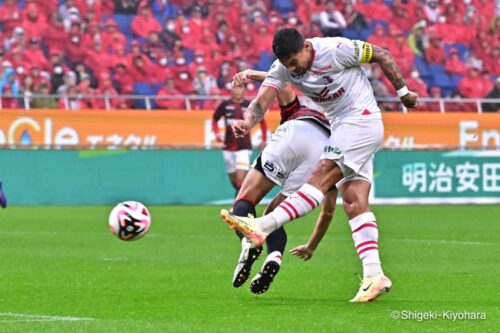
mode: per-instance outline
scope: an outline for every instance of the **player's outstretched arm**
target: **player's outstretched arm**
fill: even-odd
[[[306,261],[312,257],[314,252],[327,231],[328,229],[334,213],[338,191],[339,190],[333,189],[326,193],[325,197],[323,201],[322,208],[320,214],[317,219],[315,227],[308,241],[305,245],[301,245],[294,248],[289,251],[292,254]]]
[[[232,128],[235,135],[238,138],[245,136],[250,130],[252,128],[262,121],[261,120],[264,118],[265,113],[278,94],[276,90],[268,86],[261,86],[258,93],[257,97],[251,102],[246,111],[244,115],[244,120],[237,120],[233,123]]]
[[[370,62],[375,62],[379,64],[386,77],[387,77],[397,91],[398,96],[403,104],[407,107],[411,108],[417,106],[417,99],[418,95],[414,92],[409,90],[404,79],[400,69],[389,51],[383,48],[379,47],[375,45],[370,45],[373,49],[373,55],[371,58]]]

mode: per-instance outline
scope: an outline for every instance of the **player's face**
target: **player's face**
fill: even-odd
[[[238,100],[243,99],[244,97],[245,91],[245,87],[243,86],[233,86],[231,90],[232,98]]]
[[[300,51],[289,58],[285,60],[280,59],[280,62],[286,67],[288,71],[296,75],[304,75],[311,66],[312,54],[312,46],[309,42],[305,42],[304,46],[301,51]]]

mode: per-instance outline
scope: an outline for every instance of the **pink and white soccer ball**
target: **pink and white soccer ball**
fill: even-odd
[[[125,201],[116,205],[110,213],[108,223],[112,233],[122,240],[128,241],[131,240],[135,240],[143,237],[149,230],[151,223],[151,217],[147,208],[141,203],[134,201]]]

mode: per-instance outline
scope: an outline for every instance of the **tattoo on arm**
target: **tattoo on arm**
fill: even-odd
[[[245,113],[245,120],[249,121],[251,123],[251,127],[253,127],[257,124],[261,122],[261,121],[264,117],[266,110],[262,108],[262,107],[258,101],[258,99],[254,99],[249,105]]]
[[[370,62],[375,62],[379,64],[383,72],[392,84],[396,90],[398,90],[406,85],[406,84],[400,69],[396,63],[390,52],[380,47],[373,45],[374,52]]]

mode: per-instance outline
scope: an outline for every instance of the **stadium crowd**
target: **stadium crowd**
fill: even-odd
[[[500,98],[500,15],[493,0],[385,0],[358,1],[290,0],[66,0],[5,0],[0,7],[0,87],[2,108],[20,108],[28,100],[32,108],[144,108],[144,102],[116,96],[123,95],[158,95],[152,106],[162,109],[185,109],[185,99],[169,99],[168,96],[196,95],[201,97],[192,101],[192,108],[214,109],[218,101],[202,98],[208,95],[229,95],[232,75],[248,67],[266,71],[274,59],[271,49],[273,33],[283,27],[295,27],[307,37],[322,36],[340,36],[367,41],[389,49],[399,64],[410,87],[424,97]],[[391,97],[396,95],[377,66],[365,65],[364,70],[370,79],[377,97]],[[420,110],[439,110],[437,103],[421,103]],[[460,103],[454,103],[451,110],[458,111],[475,110]],[[484,104],[484,111],[499,111],[499,103]],[[386,110],[397,110],[396,104],[381,103]],[[56,98],[42,98],[38,94],[55,94]],[[248,90],[255,95],[257,87],[249,84]],[[108,96],[107,101],[96,96]]]

